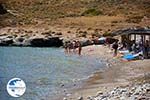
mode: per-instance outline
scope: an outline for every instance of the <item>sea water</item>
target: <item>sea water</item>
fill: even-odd
[[[64,90],[60,89],[62,84],[66,86],[73,83],[86,78],[96,71],[100,69],[103,66],[101,62],[97,59],[86,56],[80,56],[72,54],[68,55],[65,54],[63,49],[61,48],[42,48],[22,47],[0,47],[0,100],[16,100],[16,99],[16,98],[11,97],[7,92],[6,87],[8,81],[13,78],[21,78],[26,84],[26,91],[24,95],[18,98],[17,97],[17,100],[44,100],[47,98],[51,98],[50,100],[52,100],[52,98]]]

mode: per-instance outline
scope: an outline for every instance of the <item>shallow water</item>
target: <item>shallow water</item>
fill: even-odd
[[[63,51],[63,49],[57,48],[44,48],[18,47],[0,47],[0,96],[0,100],[17,100],[15,99],[17,98],[13,98],[7,94],[6,87],[7,82],[12,78],[16,77],[24,80],[26,84],[27,88],[27,89],[24,95],[16,99],[20,100],[37,100],[46,99],[47,97],[51,97],[51,99],[62,91],[61,84],[66,84],[64,85],[70,84],[76,81],[81,80],[86,78],[96,71],[100,69],[103,65],[102,64],[98,59],[87,57],[84,56],[80,57],[77,55],[65,55]]]

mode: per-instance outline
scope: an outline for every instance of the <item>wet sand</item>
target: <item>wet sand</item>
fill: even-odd
[[[116,87],[122,87],[139,82],[142,82],[146,81],[147,80],[143,78],[150,72],[150,60],[145,60],[127,61],[123,61],[119,54],[117,57],[113,57],[112,54],[111,50],[108,47],[104,46],[95,45],[93,46],[88,46],[83,48],[83,52],[82,55],[91,56],[96,57],[96,58],[104,61],[107,62],[105,69],[102,70],[104,71],[98,71],[92,76],[84,82],[82,86],[79,88],[74,89],[72,90],[69,96],[65,96],[64,98],[66,98],[68,100],[76,100],[80,97],[82,97],[85,99],[83,100],[87,100],[87,98],[91,96],[95,96],[100,93],[109,91]],[[61,98],[62,100],[64,99],[62,98]],[[140,81],[139,80],[140,78]]]

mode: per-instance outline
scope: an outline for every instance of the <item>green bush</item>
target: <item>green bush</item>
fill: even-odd
[[[102,14],[103,13],[99,10],[97,10],[93,8],[92,9],[88,9],[81,14],[83,16],[97,16]]]
[[[126,22],[131,23],[140,23],[143,17],[144,16],[130,16],[130,18],[129,16],[127,20],[126,18]]]
[[[78,31],[80,32],[76,34],[76,37],[85,37],[85,39],[88,33],[85,31]]]
[[[111,36],[112,34],[108,32],[106,32],[102,35],[105,36]]]

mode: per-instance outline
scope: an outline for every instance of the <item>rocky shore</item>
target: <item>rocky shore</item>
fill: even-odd
[[[97,92],[99,93],[97,95],[92,97],[92,96],[87,98],[87,100],[149,100],[150,98],[150,84],[148,83],[144,83],[146,84],[141,84],[131,85],[124,87],[117,87],[115,88],[111,91],[105,93],[101,92]]]
[[[77,100],[150,100],[150,83],[146,83],[142,84],[134,84],[121,87],[117,87],[112,90],[108,92],[104,92],[100,91],[95,95],[97,96],[90,96],[86,98],[82,97],[82,96],[77,98]],[[65,98],[64,98],[64,100],[69,100]]]
[[[39,47],[59,47],[63,45],[63,39],[61,39],[61,33],[57,33],[49,31],[40,31],[28,30],[16,28],[4,28],[6,29],[1,29],[0,32],[0,46],[22,46]]]
[[[27,47],[25,46],[34,47],[59,47],[63,46],[63,44],[67,41],[79,40],[82,44],[82,46],[87,46],[92,44],[90,40],[88,38],[84,37],[79,37],[75,35],[79,34],[85,34],[85,31],[80,31],[75,34],[71,35],[71,36],[67,34],[70,34],[70,30],[69,32],[67,28],[65,31],[63,31],[58,29],[52,28],[53,29],[47,28],[48,29],[44,28],[29,28],[11,27],[8,27],[0,29],[0,46],[12,46]],[[72,32],[75,33],[75,30]]]

